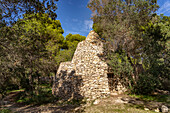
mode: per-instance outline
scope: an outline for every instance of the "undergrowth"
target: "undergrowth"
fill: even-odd
[[[129,96],[137,98],[148,101],[152,101],[163,102],[169,104],[170,104],[170,95],[140,95],[130,94]]]

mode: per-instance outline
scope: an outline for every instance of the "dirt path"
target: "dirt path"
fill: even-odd
[[[109,110],[111,110],[111,112],[118,110],[118,112],[130,112],[128,113],[136,112],[143,113],[146,111],[141,109],[145,109],[145,108],[150,111],[156,111],[154,110],[160,111],[161,106],[164,105],[165,105],[170,108],[170,105],[165,104],[160,102],[151,101],[147,101],[141,100],[138,98],[133,98],[127,95],[117,95],[115,96],[111,96],[108,98],[95,100],[93,103],[93,105],[90,104],[85,106],[84,108],[84,112],[90,113],[97,112],[110,112]],[[4,108],[7,109],[11,110],[12,112],[23,113],[72,113],[76,111],[76,109],[79,113],[81,111],[83,107],[82,106],[66,104],[59,105],[52,103],[51,103],[44,105],[30,105],[15,103],[14,100],[15,96],[19,93],[17,92],[13,92],[9,94],[3,99],[3,102],[1,101],[0,109]],[[127,107],[127,105],[130,106],[132,107]],[[149,111],[148,113],[150,113]],[[127,110],[129,111],[126,111]]]
[[[12,112],[23,113],[69,113],[74,111],[75,107],[75,106],[70,105],[66,106],[62,106],[50,105],[52,104],[37,106],[27,105],[11,104],[7,104],[9,105],[5,105],[4,108],[10,109]]]
[[[110,98],[96,100],[92,106],[90,106],[85,109],[85,112],[96,113],[128,113],[147,113],[162,112],[162,106],[167,106],[165,107],[169,108],[169,112],[165,112],[168,113],[170,113],[170,104],[160,102],[152,101],[148,101],[137,98],[131,97],[127,95],[116,95],[118,96],[114,96],[108,97]]]
[[[8,109],[12,111],[13,113],[17,112],[15,113],[68,113],[73,112],[76,107],[77,107],[79,106],[71,105],[61,105],[61,106],[50,103],[45,105],[28,105],[14,102],[14,98],[16,97],[19,92],[12,92],[8,94],[3,100],[4,101],[0,101],[0,110],[3,109]]]

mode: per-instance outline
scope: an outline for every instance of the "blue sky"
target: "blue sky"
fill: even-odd
[[[59,0],[57,6],[58,6],[57,15],[58,15],[57,19],[60,20],[63,30],[64,28],[64,33],[63,35],[65,36],[70,33],[75,34],[79,34],[85,36],[87,36],[90,31],[91,30],[92,30],[93,21],[89,18],[91,18],[91,14],[92,12],[87,8],[87,4],[89,0]],[[170,0],[158,0],[158,4],[160,7],[158,11],[156,12],[159,14],[163,13],[164,15],[169,16],[170,16]]]

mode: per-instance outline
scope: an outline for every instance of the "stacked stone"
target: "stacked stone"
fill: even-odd
[[[110,94],[108,80],[107,74],[108,72],[108,66],[105,60],[104,44],[106,44],[101,40],[100,40],[98,34],[93,31],[91,31],[85,40],[79,43],[73,57],[72,61],[70,62],[61,63],[56,76],[53,87],[53,94],[62,98],[68,99],[69,98],[76,98],[85,97],[89,99],[94,99],[108,96]]]
[[[76,98],[81,98],[83,97],[79,94],[80,90],[80,87],[82,83],[82,81],[81,76],[76,76],[75,73],[75,69],[72,67],[74,67],[72,63],[70,62],[65,62],[61,63],[58,70],[57,75],[55,78],[55,84],[54,82],[52,93],[57,96],[63,99],[67,99],[65,100]]]
[[[105,55],[104,56],[103,42],[100,40],[98,34],[93,31],[91,31],[87,37],[85,41],[80,42],[78,45],[73,58],[72,61],[74,64],[76,68],[76,75],[78,75],[82,76],[83,81],[83,85],[81,88],[81,94],[85,97],[92,99],[103,97],[107,96],[110,92],[109,93],[108,82],[107,73],[108,67],[105,61],[103,60]]]

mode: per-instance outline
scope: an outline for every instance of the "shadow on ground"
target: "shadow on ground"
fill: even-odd
[[[0,111],[2,109],[8,109],[12,111],[13,112],[25,113],[29,112],[36,113],[41,112],[39,113],[43,112],[58,113],[65,112],[63,113],[68,112],[74,112],[75,108],[79,107],[79,105],[64,104],[62,105],[53,104],[51,103],[43,105],[26,105],[19,103],[21,104],[17,103],[9,103],[5,105],[1,105],[0,107]]]

